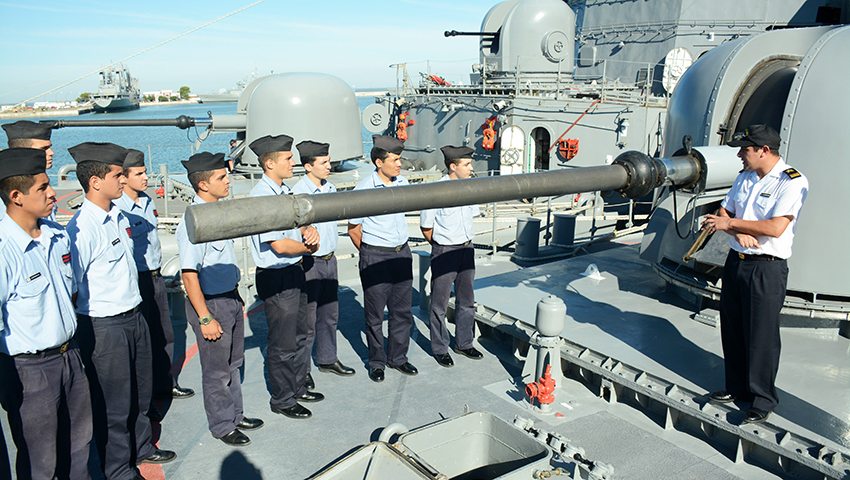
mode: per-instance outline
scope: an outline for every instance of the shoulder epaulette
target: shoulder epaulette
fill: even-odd
[[[792,179],[802,176],[796,169],[792,168],[789,168],[783,171],[783,172],[789,176]]]

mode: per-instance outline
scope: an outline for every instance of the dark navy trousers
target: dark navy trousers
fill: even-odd
[[[223,331],[221,337],[214,341],[205,340],[201,331],[198,314],[188,300],[185,303],[186,317],[196,336],[202,371],[202,379],[204,406],[210,431],[214,437],[220,438],[233,431],[243,418],[243,401],[240,371],[244,358],[244,318],[243,301],[234,293],[206,298],[206,305],[214,319],[218,321]]]
[[[19,479],[49,480],[56,478],[89,479],[88,466],[89,451],[92,434],[92,411],[88,384],[79,351],[74,342],[67,352],[48,356],[28,357],[10,357],[0,354],[0,387],[3,391],[1,399],[7,413],[12,436],[17,450],[16,463],[16,474]],[[5,475],[0,467],[0,478]]]
[[[305,273],[307,300],[307,321],[310,328],[310,335],[307,339],[308,351],[311,350],[315,338],[316,354],[316,360],[319,365],[328,365],[337,362],[338,288],[338,270],[337,259],[333,256],[327,260],[310,256],[304,256],[303,266]],[[308,373],[310,370],[310,362],[308,361]]]
[[[300,263],[279,269],[269,269],[257,268],[256,281],[258,294],[264,302],[265,317],[269,326],[266,359],[272,393],[270,403],[272,407],[282,409],[292,407],[297,401],[297,397],[306,394],[305,382],[311,353],[307,346],[307,338],[311,334],[307,319],[307,300],[304,271]]]
[[[78,316],[78,329],[75,337],[79,345],[90,387],[94,427],[94,436],[103,471],[107,480],[128,480],[139,474],[136,464],[153,454],[156,448],[151,444],[151,421],[145,414],[149,409],[152,396],[152,366],[150,338],[146,322],[139,311],[107,317]]]
[[[437,355],[448,353],[450,338],[445,319],[448,304],[453,284],[455,288],[455,343],[457,349],[467,349],[472,347],[474,337],[475,313],[473,284],[475,275],[474,248],[472,244],[462,245],[441,245],[434,243],[432,247],[431,260],[431,302],[429,318],[432,354]]]
[[[180,369],[173,365],[174,335],[168,304],[166,287],[163,278],[159,273],[139,272],[139,288],[142,299],[140,306],[140,311],[147,322],[151,338],[151,345],[153,365],[153,391],[155,396],[171,398],[172,388],[176,385],[176,379]]]
[[[373,369],[383,369],[388,365],[392,367],[400,366],[408,361],[407,355],[413,321],[411,309],[412,301],[412,256],[408,244],[397,252],[387,252],[374,249],[362,243],[359,255],[359,271],[364,294],[364,309],[366,324],[366,334],[369,352],[369,367]],[[384,351],[384,341],[382,326],[385,306],[389,312],[388,325],[387,352]]]
[[[765,411],[772,411],[779,402],[774,382],[778,371],[781,345],[779,322],[779,315],[785,298],[788,269],[786,260],[766,261],[741,260],[735,250],[730,251],[724,266],[720,304],[721,334],[725,365],[726,391],[745,401],[752,401],[752,407]]]

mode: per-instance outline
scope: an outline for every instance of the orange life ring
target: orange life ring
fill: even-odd
[[[482,147],[487,150],[492,150],[495,148],[496,134],[493,129],[489,127],[483,130],[483,134]]]
[[[401,121],[398,125],[397,132],[397,139],[403,142],[406,141],[408,137],[407,130],[407,124]]]

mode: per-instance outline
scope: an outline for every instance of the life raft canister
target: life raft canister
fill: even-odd
[[[579,150],[579,139],[568,139],[559,141],[559,152],[566,160],[570,160],[574,158],[577,154]]]
[[[489,151],[495,149],[496,137],[496,133],[494,128],[493,128],[497,118],[496,116],[492,116],[485,120],[485,122],[481,127],[483,130],[482,148]]]
[[[410,113],[403,113],[398,116],[397,136],[398,140],[403,142],[408,139],[407,128],[415,124],[415,119],[409,119]]]
[[[432,75],[429,77],[431,81],[438,85],[443,86],[450,86],[451,84],[443,78],[436,75]]]

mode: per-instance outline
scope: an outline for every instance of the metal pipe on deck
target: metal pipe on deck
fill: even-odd
[[[39,122],[52,124],[52,128],[56,129],[67,127],[97,127],[101,126],[114,127],[143,126],[157,127],[158,126],[173,126],[182,129],[186,129],[196,126],[207,126],[213,121],[210,119],[198,119],[182,115],[173,119],[110,119],[78,120],[59,120],[45,121]]]
[[[615,190],[631,198],[640,198],[668,180],[664,163],[639,152],[626,152],[618,157],[613,165],[451,181],[391,188],[350,191],[321,195],[289,195],[254,197],[190,206],[186,210],[185,218],[188,235],[192,243],[201,243],[299,227],[314,223],[447,207],[488,203],[534,197],[556,196],[592,191]],[[672,180],[675,185],[686,185],[697,180],[699,168],[678,168],[683,174]],[[696,162],[692,157],[680,157],[669,160],[678,164]]]

